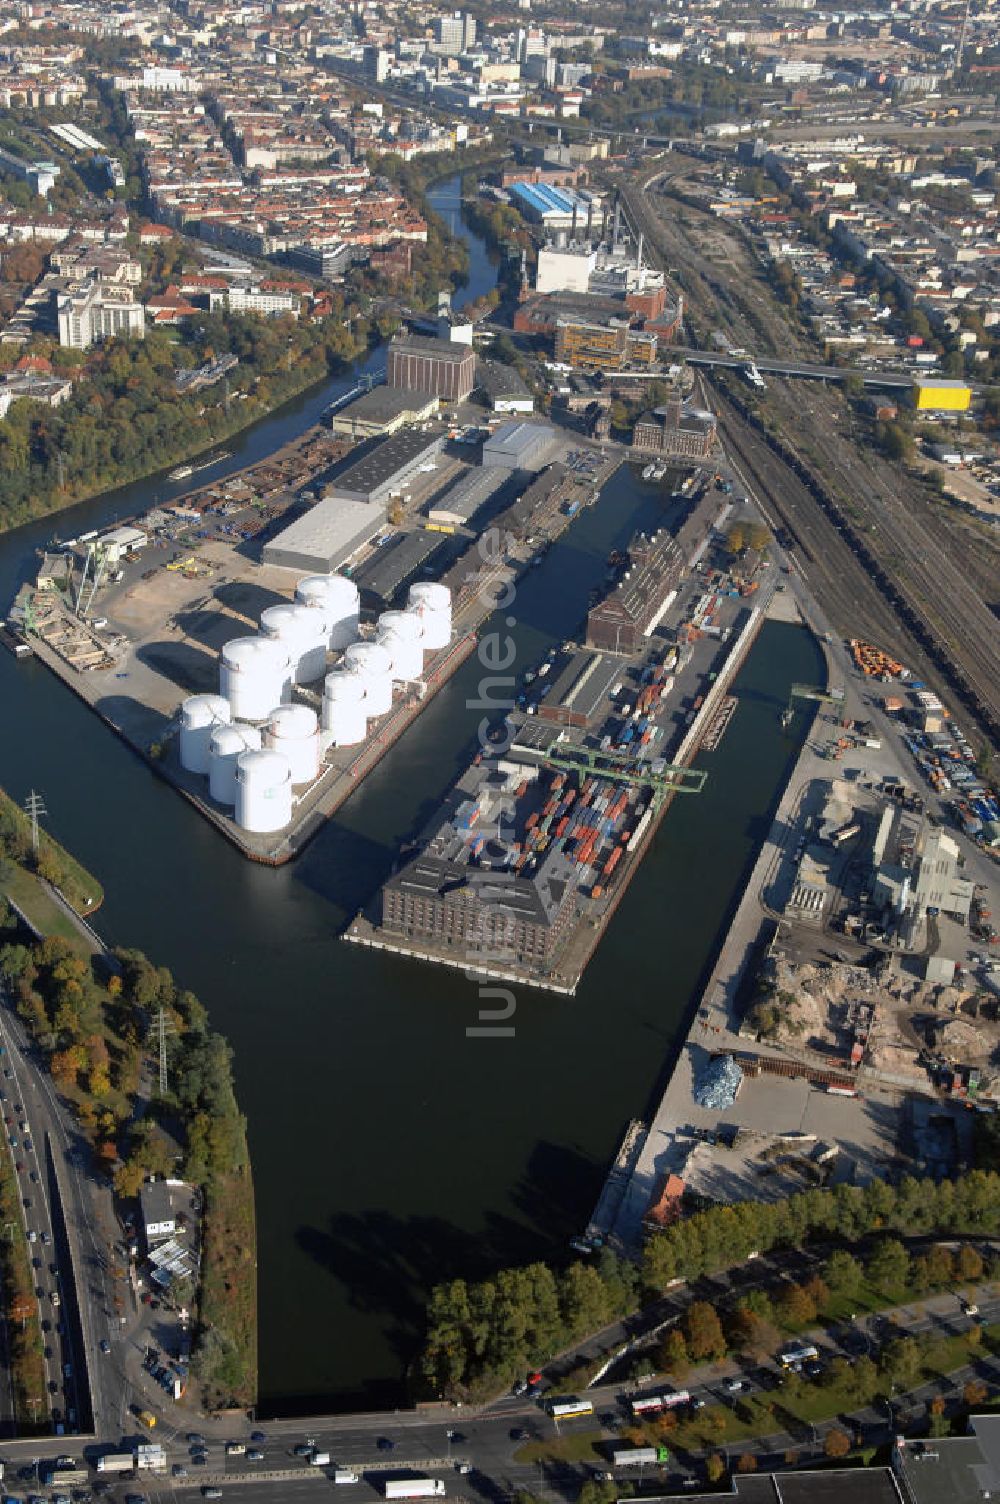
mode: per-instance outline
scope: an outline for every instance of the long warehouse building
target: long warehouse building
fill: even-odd
[[[387,519],[384,507],[332,496],[315,503],[308,512],[291,523],[264,546],[262,556],[263,563],[308,573],[333,573],[378,532]]]
[[[629,545],[630,568],[614,591],[590,609],[587,622],[587,646],[612,653],[629,654],[637,651],[657,620],[671,591],[675,590],[703,545],[720,514],[718,499],[706,490],[674,538],[662,528],[652,535],[636,534]]]
[[[337,496],[364,503],[384,502],[393,490],[397,490],[423,465],[433,461],[443,448],[447,431],[439,425],[432,430],[402,429],[380,440],[341,470],[330,475],[328,485]]]

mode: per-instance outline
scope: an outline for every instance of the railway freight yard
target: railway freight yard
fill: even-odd
[[[751,391],[738,376],[715,377],[720,436],[737,471],[794,550],[796,565],[841,635],[863,637],[889,650],[956,707],[970,733],[995,750],[1000,743],[1000,629],[996,617],[996,543],[958,510],[942,506],[925,482],[879,452],[868,424],[837,386],[769,377],[764,391]],[[625,184],[622,198],[630,221],[676,276],[685,293],[688,343],[706,350],[717,337],[762,356],[781,354],[806,361],[822,358],[809,333],[777,300],[750,236],[688,202],[692,162],[668,155],[644,183]]]
[[[504,587],[588,505],[620,461],[593,450],[575,450],[546,423],[491,424],[475,435],[427,421],[360,446],[319,428],[251,469],[205,486],[177,503],[46,553],[35,581],[21,590],[9,618],[38,656],[250,858],[275,865],[290,859],[343,802],[476,646],[476,629]]]
[[[674,795],[700,793],[708,773],[688,766],[704,740],[717,747],[735,710],[728,689],[772,601],[778,570],[761,561],[736,580],[722,534],[733,505],[708,477],[678,533],[636,534],[606,594],[590,604],[585,644],[567,643],[529,675],[493,739],[476,757],[365,914],[351,924],[347,939],[480,974],[572,994]]]

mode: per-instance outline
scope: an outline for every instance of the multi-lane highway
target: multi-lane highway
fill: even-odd
[[[48,1074],[35,1063],[22,1026],[5,997],[0,1012],[0,1044],[4,1045],[3,1114],[17,1172],[45,1348],[46,1393],[39,1408],[40,1421],[48,1409],[54,1426],[69,1431],[122,1422],[113,1380],[115,1346],[120,1338],[110,1290],[109,1240],[113,1232],[110,1194],[98,1185],[91,1170],[89,1149],[58,1097]],[[100,1349],[102,1341],[112,1349],[106,1358]]]

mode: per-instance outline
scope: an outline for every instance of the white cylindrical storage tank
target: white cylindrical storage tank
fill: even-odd
[[[377,641],[389,654],[392,664],[392,679],[397,680],[414,680],[420,677],[423,666],[423,653],[420,635],[406,635],[392,628],[385,628],[380,624],[377,634]]]
[[[343,660],[345,669],[358,675],[364,685],[365,699],[364,711],[367,718],[372,719],[387,714],[392,707],[392,658],[383,646],[374,642],[359,642],[347,648]]]
[[[212,732],[209,745],[209,790],[212,798],[223,805],[232,806],[236,804],[236,762],[245,751],[260,750],[262,743],[261,731],[256,727],[243,724],[230,724],[216,727]]]
[[[309,576],[299,581],[296,587],[296,598],[299,602],[323,610],[327,626],[327,646],[333,651],[343,650],[358,637],[360,617],[360,603],[358,586],[344,575],[326,575]]]
[[[365,740],[367,725],[365,703],[365,687],[361,674],[339,670],[327,676],[322,707],[322,730],[330,735],[333,745],[338,747],[356,745]]]
[[[318,719],[315,711],[304,705],[284,705],[274,709],[264,729],[264,747],[282,755],[290,767],[292,784],[299,785],[311,782],[318,776],[320,761]]]
[[[292,776],[287,759],[278,752],[266,749],[246,751],[236,759],[236,775],[235,819],[240,827],[249,832],[268,833],[280,830],[290,823],[292,810]]]
[[[310,683],[325,673],[328,631],[326,618],[324,612],[300,603],[276,605],[265,609],[261,615],[261,629],[265,636],[283,643],[288,649],[293,665],[295,683]]]
[[[451,639],[452,627],[451,593],[448,587],[434,582],[417,582],[409,588],[408,610],[420,618],[423,625],[423,650],[437,650],[447,646]]]
[[[232,718],[232,711],[228,700],[220,694],[199,694],[188,698],[182,703],[179,748],[181,766],[187,771],[203,775],[209,772],[210,763],[209,744],[213,730],[218,726],[227,724]]]
[[[382,613],[379,617],[377,623],[377,633],[394,631],[409,640],[420,641],[423,634],[423,627],[419,617],[412,612],[406,611],[389,610]]]
[[[222,695],[229,701],[233,719],[252,721],[263,720],[276,705],[290,696],[292,668],[290,656],[284,644],[266,637],[248,636],[235,639],[224,645],[220,659],[220,679]]]

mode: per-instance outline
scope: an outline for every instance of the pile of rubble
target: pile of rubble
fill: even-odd
[[[728,1054],[712,1057],[695,1084],[693,1093],[696,1104],[704,1108],[720,1111],[733,1105],[743,1081],[743,1071],[734,1058]]]

